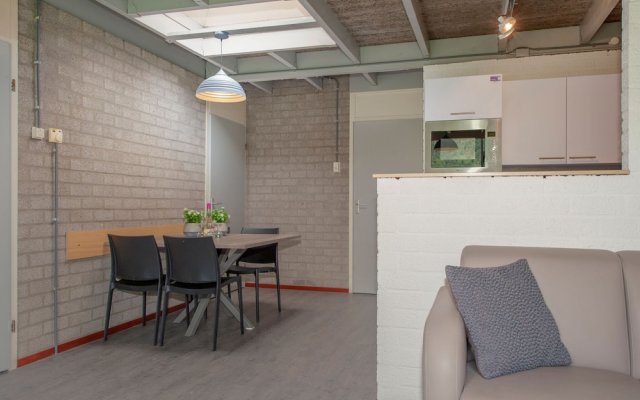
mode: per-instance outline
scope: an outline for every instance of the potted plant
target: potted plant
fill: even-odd
[[[226,234],[228,230],[228,223],[230,216],[228,212],[227,212],[223,206],[219,208],[215,208],[211,213],[211,219],[215,224],[215,230],[218,236]]]
[[[201,225],[203,218],[203,216],[201,212],[194,210],[185,208],[183,211],[184,227],[183,232],[185,236],[190,237],[194,237],[198,236],[201,231]]]

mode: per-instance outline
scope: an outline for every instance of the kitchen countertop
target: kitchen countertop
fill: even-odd
[[[380,174],[374,174],[372,178],[379,179],[421,178],[444,178],[467,177],[506,177],[529,176],[574,176],[597,175],[629,175],[629,170],[595,170],[554,170],[532,171],[512,171],[490,172],[460,173],[402,173]]]

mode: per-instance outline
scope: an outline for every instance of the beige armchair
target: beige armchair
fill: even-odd
[[[603,250],[478,246],[468,246],[463,251],[460,265],[480,267],[504,265],[521,258],[527,259],[548,306],[555,318],[563,341],[572,357],[572,365],[567,367],[545,367],[491,379],[484,379],[477,371],[471,355],[467,353],[467,341],[464,325],[449,287],[445,285],[440,289],[426,322],[424,333],[424,400],[499,400],[503,399],[624,400],[640,400],[640,251],[615,253]]]

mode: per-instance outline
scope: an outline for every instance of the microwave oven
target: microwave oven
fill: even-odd
[[[501,159],[501,119],[470,119],[466,120],[429,121],[425,123],[424,139],[425,172],[493,172],[502,170]]]

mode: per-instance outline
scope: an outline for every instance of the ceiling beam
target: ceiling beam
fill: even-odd
[[[514,58],[516,52],[503,54],[493,53],[435,58],[421,58],[413,60],[397,61],[328,67],[256,73],[252,73],[234,75],[233,78],[240,82],[257,82],[265,80],[303,79],[310,76],[328,76],[391,72],[417,70],[428,65],[448,64],[484,60]],[[537,56],[551,54],[564,54],[582,52],[602,51],[619,50],[619,46],[605,44],[597,45],[588,45],[577,45],[572,48],[563,47],[543,49],[530,49],[530,56]]]
[[[322,78],[313,77],[309,77],[307,78],[302,78],[306,81],[312,86],[318,90],[318,91],[322,91],[323,89],[323,85]]]
[[[366,72],[368,73],[363,73],[362,75],[367,82],[369,82],[369,84],[373,86],[377,86],[378,82],[377,81],[377,73],[370,73]]]
[[[227,73],[232,74],[236,74],[239,72],[238,65],[238,59],[235,57],[223,57],[222,62],[221,62],[219,57],[213,58],[215,57],[210,57],[205,60],[210,63],[216,66],[216,67],[224,69]],[[217,71],[210,73],[207,70],[207,76],[217,72]]]
[[[318,24],[314,22],[302,23],[282,25],[259,27],[231,30],[226,30],[231,36],[236,35],[271,32],[282,31],[288,31],[298,29],[303,29],[314,28],[318,26]],[[167,41],[172,42],[179,40],[198,38],[205,38],[214,37],[213,34],[219,29],[211,28],[204,28],[206,29],[192,30],[187,32],[189,33],[177,32],[169,32],[166,37]]]
[[[429,43],[426,25],[424,21],[421,2],[417,0],[402,0],[403,5],[411,27],[419,47],[424,57],[429,57]]]
[[[336,43],[337,45],[353,63],[360,63],[360,50],[358,45],[354,38],[342,24],[339,20],[337,16],[327,3],[323,0],[297,0]]]
[[[197,9],[231,6],[271,1],[273,0],[197,0],[128,0],[127,4],[127,8],[123,10],[125,14],[136,15],[143,15],[163,13],[168,12],[185,11]],[[104,0],[111,2],[116,0]]]
[[[582,44],[590,42],[593,37],[600,28],[606,19],[618,2],[618,0],[593,0],[580,26],[580,35]]]
[[[295,51],[279,51],[277,52],[270,52],[267,54],[276,60],[286,67],[290,69],[297,69],[297,59]]]
[[[247,82],[249,83],[260,90],[268,94],[273,94],[273,86],[272,82],[266,81],[261,81],[259,82]]]

